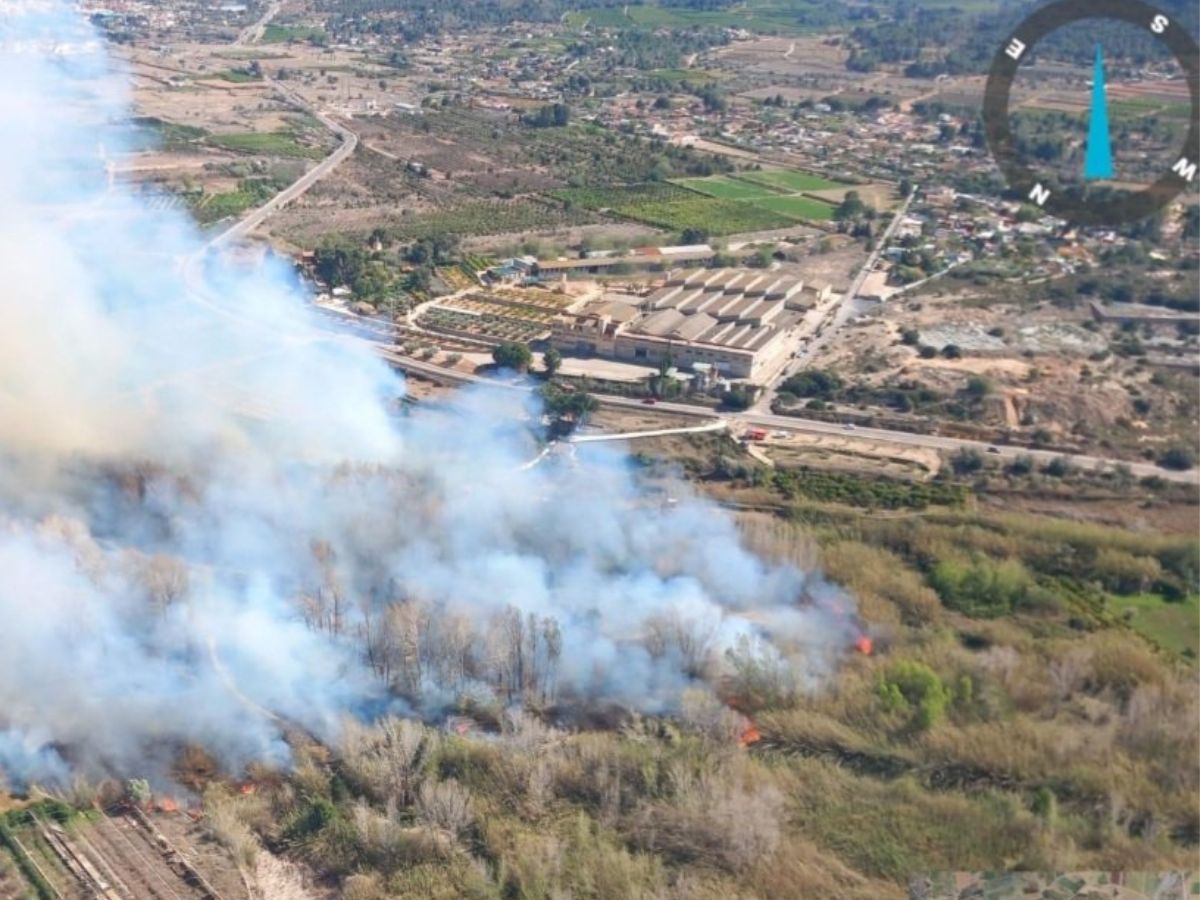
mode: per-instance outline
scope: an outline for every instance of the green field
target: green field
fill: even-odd
[[[697,228],[714,235],[722,235],[784,228],[794,224],[793,220],[752,203],[695,196],[684,200],[631,204],[620,208],[618,213],[631,219],[671,230],[681,231],[688,228]]]
[[[776,195],[759,199],[752,202],[756,207],[772,211],[797,219],[824,221],[832,219],[834,214],[835,208],[832,204],[811,198],[797,195],[787,196],[780,196]]]
[[[622,217],[669,230],[680,231],[689,228],[697,228],[715,236],[788,227],[795,220],[772,210],[762,208],[756,203],[710,196],[669,183],[649,183],[624,187],[567,189],[553,192],[553,197],[569,204],[595,210],[609,210]]]
[[[1200,595],[1192,595],[1182,602],[1170,603],[1157,594],[1141,594],[1129,596],[1113,596],[1109,601],[1113,610],[1120,614],[1132,609],[1131,627],[1161,646],[1176,653],[1183,654],[1188,651],[1194,656],[1200,655]]]
[[[262,77],[253,74],[243,69],[230,69],[213,74],[218,79],[234,83],[250,83],[260,81]]]
[[[701,69],[657,69],[648,73],[653,77],[672,82],[686,82],[696,85],[709,84],[720,80],[721,75]]]
[[[847,186],[806,173],[789,171],[746,172],[735,176],[717,176],[674,180],[673,184],[712,198],[739,203],[765,213],[781,215],[793,220],[826,221],[833,217],[834,205],[813,198],[799,195],[801,191],[834,190]]]
[[[783,191],[796,193],[846,188],[845,184],[833,181],[808,173],[783,170],[751,172],[740,174],[739,178]]]
[[[1148,98],[1141,99],[1115,100],[1110,103],[1110,113],[1115,120],[1136,119],[1151,116],[1160,116],[1170,119],[1189,119],[1191,109],[1189,105],[1176,103]]]
[[[674,180],[672,183],[696,192],[720,199],[737,200],[750,200],[778,195],[775,191],[763,185],[752,184],[740,179],[723,176],[713,176],[701,178],[690,178]]]
[[[286,132],[264,132],[238,133],[210,136],[207,140],[212,145],[237,152],[272,156],[317,159],[322,158],[326,153],[320,148],[303,145],[297,142],[294,134]]]
[[[585,9],[567,14],[566,23],[573,28],[582,27],[585,23],[594,28],[682,28],[695,27],[734,28],[769,34],[796,34],[821,30],[846,22],[845,15],[837,5],[811,0],[750,0],[736,9],[705,10],[651,5],[633,5]]]
[[[322,45],[328,39],[325,31],[319,27],[299,26],[268,24],[264,30],[261,42],[266,44],[308,41]]]

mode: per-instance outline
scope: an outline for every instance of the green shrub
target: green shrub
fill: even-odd
[[[899,660],[890,666],[880,680],[878,688],[881,701],[889,712],[911,714],[910,724],[918,730],[927,730],[942,720],[953,698],[953,692],[948,688],[937,674],[924,664],[909,660]]]
[[[983,617],[993,617],[1009,613],[1028,596],[1034,584],[1028,572],[1020,562],[1013,560],[996,562],[984,556],[971,561],[956,559],[943,559],[936,564],[929,576],[931,585],[936,590],[946,606],[969,615]]]

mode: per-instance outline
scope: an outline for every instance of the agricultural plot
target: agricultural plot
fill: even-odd
[[[739,174],[739,179],[772,188],[778,191],[790,193],[799,193],[813,191],[841,189],[845,188],[845,184],[807,173],[787,170],[751,172]]]
[[[781,3],[776,0],[751,0],[744,7],[734,10],[693,9],[680,6],[641,5],[629,4],[622,6],[592,8],[569,13],[565,20],[569,27],[642,28],[679,28],[694,27],[735,28],[770,34],[795,34],[830,26],[839,22],[840,14],[836,8],[815,0],[793,0]]]
[[[539,339],[548,333],[548,326],[492,313],[475,313],[439,306],[435,306],[425,311],[418,319],[418,325],[430,331],[470,337],[479,340],[498,343],[509,342],[527,343]]]
[[[275,43],[288,43],[306,41],[316,44],[324,44],[328,37],[323,29],[313,26],[296,26],[269,24],[265,28],[260,43],[270,44]]]
[[[753,202],[755,206],[801,220],[818,221],[826,221],[833,218],[835,207],[831,204],[821,200],[799,195],[777,195],[762,198]]]
[[[451,290],[456,291],[467,289],[478,285],[478,280],[472,272],[462,265],[447,267],[440,267],[436,269],[436,274]]]
[[[672,184],[650,183],[650,184],[602,189],[591,188],[571,189],[554,192],[553,196],[570,205],[605,211],[635,221],[674,231],[696,228],[715,235],[719,235],[784,228],[794,224],[795,220],[770,210],[762,209],[751,203],[708,196]]]
[[[704,178],[681,179],[673,183],[712,198],[737,202],[755,208],[761,212],[785,216],[797,221],[825,221],[833,218],[834,206],[820,197],[804,196],[800,193],[821,190],[845,191],[846,186],[811,174],[789,171],[766,171],[740,174],[736,176],[716,176]]]
[[[525,305],[509,305],[496,302],[485,295],[474,294],[449,300],[439,305],[439,308],[458,310],[479,315],[501,319],[512,319],[518,324],[539,324],[548,326],[553,319],[555,312],[542,308]]]
[[[512,201],[475,201],[423,214],[391,227],[388,232],[397,241],[413,240],[440,234],[471,235],[487,235],[517,233],[595,223],[602,220],[585,208],[566,209],[547,203],[520,199]]]
[[[726,176],[711,176],[713,177],[680,179],[672,182],[693,191],[720,199],[739,200],[751,200],[775,195],[776,191],[768,187],[743,180]]]
[[[672,201],[637,203],[622,207],[618,213],[630,219],[674,231],[681,231],[691,228],[700,229],[714,235],[723,235],[785,228],[795,224],[795,220],[752,203],[694,196],[693,198]]]
[[[240,153],[269,156],[317,159],[324,157],[325,151],[319,147],[302,144],[298,141],[294,133],[287,131],[277,132],[258,132],[211,135],[207,138],[207,142],[214,146]]]

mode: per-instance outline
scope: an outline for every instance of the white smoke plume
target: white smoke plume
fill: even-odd
[[[523,470],[538,449],[521,417],[523,399],[498,392],[464,393],[449,410],[397,417],[402,382],[367,349],[317,327],[286,267],[268,263],[249,272],[211,257],[186,216],[155,210],[105,174],[129,114],[124,78],[84,20],[64,2],[0,3],[0,516],[0,773],[16,783],[62,779],[74,770],[130,775],[164,770],[182,742],[199,742],[234,767],[253,759],[287,760],[280,722],[292,722],[331,738],[344,714],[369,716],[385,709],[431,715],[466,695],[501,703],[576,697],[609,699],[651,711],[669,709],[692,678],[739,640],[775,635],[802,677],[818,675],[855,637],[852,623],[827,608],[837,593],[812,575],[763,563],[742,548],[731,517],[693,497],[666,509],[642,496],[624,458],[601,450]]]

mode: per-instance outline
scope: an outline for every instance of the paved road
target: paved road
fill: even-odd
[[[727,430],[731,424],[729,419],[722,417],[704,425],[617,433],[605,433],[575,434],[568,438],[568,442],[576,444],[631,440],[646,438],[705,433]]]
[[[897,211],[852,283],[827,318],[818,328],[819,335],[813,337],[804,349],[797,354],[796,358],[786,364],[780,372],[765,389],[753,408],[756,412],[766,412],[770,410],[781,384],[792,374],[807,364],[811,357],[837,334],[849,319],[854,310],[854,303],[866,279],[873,271],[880,257],[889,245],[893,234],[908,211],[917,194],[915,186]]]
[[[1151,464],[1003,445],[991,445],[981,442],[942,436],[864,427],[848,428],[841,424],[766,413],[748,412],[722,417],[749,425],[809,434],[834,436],[949,452],[965,449],[977,450],[990,457],[1010,461],[1025,454],[1042,464],[1064,456],[1079,468],[1101,469],[1125,464],[1135,477],[1158,476],[1171,481],[1194,483],[1200,480],[1200,473],[1194,470],[1189,472],[1173,472]],[[711,409],[678,403],[659,402],[654,409],[681,415],[710,418],[714,413]],[[597,397],[603,405],[643,408],[639,400],[629,398]]]
[[[303,194],[332,171],[354,152],[358,143],[358,137],[354,132],[322,113],[293,91],[274,80],[266,78],[267,82],[291,102],[319,120],[324,126],[338,135],[341,141],[338,147],[332,153],[290,185],[210,241],[205,249],[213,248],[244,236],[260,226],[274,213]]]
[[[817,420],[751,411],[729,414],[718,412],[709,407],[660,400],[653,407],[654,411],[710,420],[715,416],[717,420],[695,430],[714,431],[727,427],[735,431],[738,425],[755,426],[807,434],[831,436],[947,452],[971,448],[999,460],[1011,461],[1021,456],[1029,456],[1042,465],[1063,456],[1079,468],[1097,470],[1125,465],[1135,477],[1157,476],[1169,481],[1195,483],[1200,480],[1199,471],[1177,472],[1163,469],[1152,464],[1004,445],[992,445],[982,442],[943,436],[867,427],[853,427]],[[428,362],[409,359],[386,345],[376,344],[378,354],[396,368],[425,376],[448,385],[484,385],[495,389],[528,391],[530,386],[519,382],[509,383],[444,368]],[[597,394],[597,400],[604,406],[633,409],[645,412],[648,408],[640,399]],[[662,433],[683,433],[682,429],[664,429]],[[636,436],[652,436],[661,432],[647,432]]]
[[[256,43],[261,39],[266,27],[279,11],[282,6],[282,0],[273,0],[268,5],[263,15],[254,23],[242,30],[233,43],[234,46],[243,46]]]

